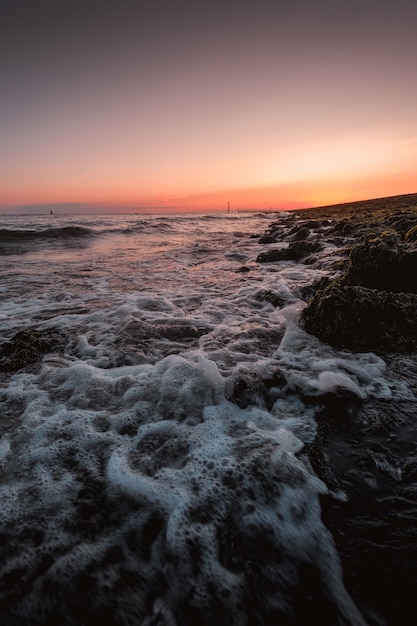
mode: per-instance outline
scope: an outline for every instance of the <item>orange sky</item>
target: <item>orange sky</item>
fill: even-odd
[[[292,208],[417,192],[417,85],[415,80],[417,4],[405,0],[386,6],[366,0],[347,4],[294,2],[290,6],[271,0],[199,3],[186,0],[156,0],[148,5],[127,0],[77,1],[64,4],[44,0],[13,2],[6,1],[0,10],[0,78],[2,89],[0,116],[0,211],[7,212],[22,206],[70,203],[121,210],[126,208],[199,209],[249,208]]]

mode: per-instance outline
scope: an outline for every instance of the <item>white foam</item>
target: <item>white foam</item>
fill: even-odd
[[[301,310],[305,307],[305,303],[296,303],[281,310],[275,315],[284,317],[286,321],[285,333],[278,349],[274,355],[278,363],[291,369],[293,384],[305,393],[322,394],[329,392],[348,391],[362,399],[376,398],[387,400],[395,396],[399,399],[410,394],[406,386],[397,381],[388,380],[385,375],[386,365],[383,359],[372,353],[348,353],[344,351],[339,351],[321,343],[318,339],[302,330],[297,323]]]
[[[305,404],[301,398],[345,391],[360,397],[389,397],[394,385],[385,379],[384,362],[371,355],[349,355],[332,350],[299,329],[297,317],[305,304],[296,302],[279,310],[257,299],[258,291],[270,291],[292,302],[301,284],[318,270],[291,264],[258,267],[254,261],[260,249],[256,241],[233,234],[225,221],[200,222],[201,236],[211,233],[214,241],[196,243],[195,222],[183,221],[174,238],[151,236],[141,258],[141,228],[136,228],[137,217],[124,217],[123,227],[132,227],[128,248],[111,250],[111,238],[102,246],[60,252],[54,262],[62,284],[28,288],[10,279],[10,301],[0,303],[0,314],[8,320],[7,337],[19,323],[9,313],[16,310],[24,324],[35,323],[42,329],[57,329],[67,334],[67,346],[29,369],[4,378],[2,400],[16,422],[0,440],[1,494],[0,526],[11,547],[0,567],[0,573],[22,571],[32,581],[18,611],[48,622],[48,602],[37,603],[37,593],[53,587],[64,603],[85,592],[77,586],[87,571],[95,603],[119,608],[120,581],[141,581],[125,588],[124,611],[133,611],[126,623],[145,623],[151,611],[169,623],[190,603],[203,613],[218,604],[237,623],[245,623],[243,604],[250,595],[258,610],[273,610],[280,603],[290,616],[289,595],[304,564],[311,566],[347,623],[360,624],[345,591],[334,542],[321,521],[320,498],[327,489],[302,459],[303,444],[313,442],[317,432],[315,403]],[[240,408],[232,392],[241,379],[259,382],[259,395],[254,394],[246,408]],[[157,329],[174,328],[178,321],[204,329],[202,336],[171,338]],[[45,262],[33,256],[22,260],[21,273],[47,277]],[[251,216],[243,221],[249,233],[265,226]],[[138,330],[123,345],[122,331],[136,322]],[[236,274],[236,263],[252,261],[250,273]],[[266,387],[274,384],[274,372],[282,371],[284,386]],[[84,269],[92,268],[100,274],[85,280]],[[40,563],[42,555],[51,556],[50,567]],[[265,589],[274,588],[273,600]]]

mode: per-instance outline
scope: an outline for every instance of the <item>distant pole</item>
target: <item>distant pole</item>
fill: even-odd
[[[230,202],[228,202],[228,214],[230,211]]]

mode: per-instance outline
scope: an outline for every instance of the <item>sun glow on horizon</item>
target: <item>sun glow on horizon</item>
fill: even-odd
[[[2,104],[0,111],[0,212],[24,205],[60,204],[118,209],[221,210],[230,202],[237,208],[297,208],[416,192],[417,182],[417,84],[414,79],[417,44],[413,28],[417,15],[417,5],[381,10],[377,17],[365,0],[359,17],[355,8],[304,5],[302,19],[296,8],[265,0],[254,6],[207,3],[197,12],[190,12],[188,3],[168,3],[163,13],[154,5],[103,6],[99,11],[86,0],[90,13],[77,0],[65,7],[49,7],[47,16],[36,4],[27,3],[25,16],[13,5],[4,15],[1,64]]]

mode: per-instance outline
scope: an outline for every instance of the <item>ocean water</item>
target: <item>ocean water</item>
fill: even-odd
[[[402,356],[402,366],[371,353],[356,354],[335,350],[299,328],[298,317],[305,304],[303,288],[334,273],[339,250],[322,235],[323,249],[311,263],[256,263],[259,252],[285,243],[260,245],[259,238],[274,220],[285,230],[294,224],[289,214],[240,213],[208,215],[3,216],[0,231],[0,343],[8,342],[18,331],[34,329],[57,340],[41,360],[15,372],[0,372],[0,621],[1,625],[92,624],[102,618],[115,625],[243,625],[250,624],[346,626],[404,624],[395,619],[395,584],[387,573],[380,584],[372,563],[376,553],[371,550],[361,568],[360,550],[379,542],[382,551],[393,542],[369,531],[361,544],[356,543],[364,522],[344,528],[343,507],[357,520],[357,500],[397,502],[388,509],[409,520],[401,550],[414,545],[408,531],[415,513],[414,484],[417,469],[409,422],[415,400],[412,361]],[[337,405],[339,413],[359,415],[368,428],[369,442],[361,444],[331,433],[332,477],[319,476],[308,452],[314,448],[323,415]],[[407,441],[396,456],[376,441],[382,418],[393,407],[402,417],[401,432],[390,430],[392,445]],[[379,600],[378,591],[393,588],[390,611]],[[364,572],[376,577],[373,588],[359,587]],[[359,458],[349,456],[354,447]]]

